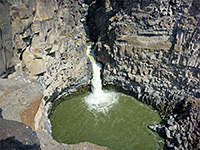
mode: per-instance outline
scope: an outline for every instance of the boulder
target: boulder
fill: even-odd
[[[0,149],[13,149],[28,150],[26,149],[33,150],[40,150],[39,140],[38,139],[35,131],[32,130],[31,127],[28,126],[20,122],[9,120],[5,120],[7,119],[0,118]]]
[[[3,110],[2,114],[5,119],[13,120],[17,121],[22,122],[29,126],[33,129],[35,128],[35,116],[37,112],[43,97],[41,86],[34,80],[32,79],[24,78],[20,76],[18,76],[8,79],[4,79],[0,80],[0,106]]]

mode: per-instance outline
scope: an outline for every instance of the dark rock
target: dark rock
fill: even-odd
[[[128,93],[131,86],[133,87],[135,93],[135,97],[144,103],[152,106],[159,111],[164,119],[164,126],[156,128],[157,132],[163,137],[169,139],[166,145],[172,149],[175,145],[178,149],[183,149],[192,145],[194,150],[198,139],[198,133],[192,132],[199,127],[194,116],[197,114],[192,110],[194,105],[198,108],[199,96],[199,87],[200,83],[199,76],[199,45],[197,46],[198,41],[196,37],[200,34],[199,25],[199,20],[197,16],[199,9],[194,10],[194,4],[198,4],[197,0],[189,1],[171,1],[167,2],[163,0],[147,1],[138,1],[132,2],[128,0],[122,1],[87,1],[90,3],[88,19],[88,24],[94,41],[99,41],[98,44],[97,59],[104,65],[110,67],[104,67],[103,74],[106,74],[103,80],[103,85],[112,85],[120,87]],[[182,137],[187,136],[188,129],[191,131],[191,135],[195,134],[194,141],[190,141]],[[149,126],[154,131],[156,126]],[[192,124],[187,123],[192,121]]]
[[[191,141],[193,140],[191,136],[191,134],[192,133],[188,132],[188,136],[187,139]]]
[[[195,16],[199,9],[195,10],[193,5],[196,1],[191,1],[175,3],[155,0],[156,1],[138,1],[132,3],[128,0],[122,1],[92,1],[88,2],[93,4],[89,8],[88,23],[94,42],[99,37],[101,43],[97,53],[99,61],[105,65],[110,65],[110,68],[105,67],[103,72],[111,72],[107,74],[112,74],[112,72],[122,72],[118,76],[113,73],[112,78],[104,78],[104,85],[109,84],[117,84],[117,86],[126,87],[126,80],[130,81],[133,85],[136,84],[138,89],[146,86],[146,90],[137,90],[137,95],[143,96],[147,92],[154,97],[166,98],[171,101],[170,105],[186,97],[191,97],[198,98],[198,89],[200,81],[194,73],[196,72],[200,73],[198,67],[197,67],[200,62],[198,58],[198,52],[199,46],[193,47],[187,45],[196,45],[198,42],[196,37],[200,32],[198,25],[200,20]],[[155,98],[153,101],[148,101],[147,104],[154,105],[156,100]],[[170,112],[174,109],[170,107],[166,107],[167,111]],[[125,71],[127,75],[125,80],[122,78]],[[188,21],[186,20],[193,20],[193,23]],[[118,79],[118,83],[114,81]],[[188,16],[188,11],[191,16]],[[157,5],[158,2],[161,5]],[[146,45],[143,43],[149,43]],[[164,101],[160,102],[164,104]]]
[[[11,18],[9,15],[10,13],[9,14],[10,8],[9,10],[10,5],[9,2],[5,1],[0,1],[0,23],[1,21],[0,28],[0,76],[1,76],[6,73],[9,69],[10,68],[14,65],[13,56],[12,38]]]
[[[31,129],[30,127],[22,123],[16,121],[6,120],[2,118],[0,118],[0,149],[17,149],[28,150],[26,149],[35,150],[40,150],[39,141],[37,137],[36,132]]]
[[[0,119],[3,118],[2,113],[2,109],[0,107]]]

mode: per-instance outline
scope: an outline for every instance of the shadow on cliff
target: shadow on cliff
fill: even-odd
[[[0,140],[0,149],[4,150],[3,149],[9,150],[11,149],[20,150],[40,150],[40,146],[36,145],[38,144],[30,145],[22,145],[24,144],[19,141],[15,140],[15,137],[10,137],[4,140]]]
[[[107,37],[103,37],[104,35],[102,34],[107,33],[109,25],[109,19],[116,15],[116,13],[117,13],[122,10],[121,5],[122,7],[124,2],[120,0],[109,4],[113,6],[106,6],[106,2],[103,0],[99,0],[95,2],[91,0],[87,0],[84,2],[90,6],[88,11],[88,15],[86,17],[86,24],[88,25],[89,29],[89,35],[92,41],[96,43],[97,42],[100,40],[104,41],[103,40],[103,38],[109,38]],[[105,8],[109,7],[116,8],[109,11]],[[112,42],[116,40],[116,36],[113,36]]]
[[[3,119],[2,113],[2,109],[0,107],[0,150],[40,150],[39,140],[38,139],[36,133],[31,128],[24,124],[16,121]]]

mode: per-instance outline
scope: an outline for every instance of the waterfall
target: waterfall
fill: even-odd
[[[94,49],[95,51],[96,46],[92,47],[90,42],[88,42],[89,46],[87,46],[87,55],[92,63],[93,72],[92,87],[92,93],[86,97],[85,96],[84,101],[88,107],[89,110],[95,113],[98,112],[107,113],[114,105],[114,104],[118,103],[118,99],[117,94],[111,91],[103,91],[102,89],[101,72],[102,65],[95,60]],[[86,24],[86,21],[84,17],[81,21],[83,22],[87,35],[89,34],[88,27]],[[83,7],[85,12],[85,16],[86,16],[88,12],[88,8],[87,5],[84,4],[84,0],[82,0],[83,4]],[[89,36],[86,37],[89,38]]]
[[[101,74],[100,72],[102,67],[103,66],[99,63],[95,61],[95,59],[94,50],[91,49],[91,46],[88,46],[87,49],[87,55],[92,63],[93,72],[92,85],[92,91],[94,94],[95,95],[101,95],[103,91],[102,88],[101,77],[100,79]],[[92,48],[95,49],[97,47]]]
[[[91,46],[88,46],[87,49],[87,54],[89,58],[92,63],[93,72],[92,85],[92,93],[88,96],[84,98],[84,100],[88,107],[88,109],[94,112],[100,112],[107,113],[113,106],[115,104],[119,101],[118,100],[117,94],[111,91],[103,91],[102,88],[101,74],[100,70],[101,72],[102,65],[95,60],[94,49],[97,47],[91,48]]]

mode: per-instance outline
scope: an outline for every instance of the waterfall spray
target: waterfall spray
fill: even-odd
[[[105,113],[109,111],[110,107],[111,109],[113,105],[114,104],[118,102],[118,98],[116,94],[114,92],[110,91],[103,91],[102,88],[102,82],[100,77],[101,75],[100,71],[102,67],[102,66],[100,63],[96,62],[95,58],[94,51],[96,47],[92,48],[90,47],[92,46],[88,46],[87,53],[87,54],[89,58],[92,63],[93,72],[92,87],[92,93],[88,96],[84,98],[84,100],[88,106],[88,109],[95,112],[101,112]]]

